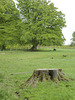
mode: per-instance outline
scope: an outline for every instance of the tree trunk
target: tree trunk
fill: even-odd
[[[52,80],[57,83],[59,83],[57,82],[62,80],[63,82],[64,80],[68,81],[68,79],[64,78],[64,74],[65,75],[62,71],[62,69],[38,69],[34,70],[34,71],[31,77],[27,80],[23,86],[24,87],[22,88],[27,87],[31,85],[33,85],[33,87],[35,87],[38,81],[45,82],[47,80],[48,81]]]
[[[33,45],[31,49],[33,51],[37,50],[37,45]]]
[[[1,48],[1,51],[6,50],[6,48],[4,44],[3,44]]]

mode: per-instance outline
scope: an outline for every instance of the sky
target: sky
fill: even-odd
[[[75,18],[75,0],[51,0],[51,2],[53,2],[55,7],[57,7],[59,11],[63,11],[61,12],[65,14],[66,24],[67,26],[66,27],[62,29],[62,32],[66,40],[65,43],[65,45],[69,45],[71,42],[70,38],[71,39],[72,38],[72,34],[75,30],[75,20],[74,22]],[[13,0],[15,1],[17,0]]]
[[[65,28],[63,28],[62,32],[63,32],[65,39],[66,37],[65,45],[67,45],[71,43],[71,40],[70,39],[72,38],[72,34],[75,30],[75,0],[51,0],[51,2],[53,2],[55,7],[56,7],[61,11],[63,11],[61,12],[65,14],[66,23],[67,27]]]

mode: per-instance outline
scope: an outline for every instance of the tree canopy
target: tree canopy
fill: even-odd
[[[62,45],[65,39],[62,33],[62,28],[66,26],[65,23],[66,23],[65,20],[65,15],[55,7],[54,8],[54,4],[50,2],[49,2],[46,0],[17,0],[18,2],[18,7],[21,14],[22,14],[23,26],[22,25],[23,29],[21,39],[23,41],[26,43],[29,43],[33,45],[32,49],[36,49],[36,48],[38,44],[43,45]]]
[[[72,38],[71,41],[72,39],[71,46],[75,46],[75,30],[72,34]]]
[[[53,3],[50,2],[52,1],[44,0],[17,0],[18,2],[17,7],[15,7],[15,2],[14,4],[13,0],[0,0],[0,48],[1,50],[5,49],[6,45],[11,44],[17,44],[15,43],[24,44],[30,44],[32,45],[32,49],[35,50],[37,47],[37,45],[48,45],[46,46],[55,45],[62,45],[65,39],[62,32],[62,28],[66,26],[65,23],[65,15],[60,11],[57,10],[59,9],[55,7]]]
[[[15,2],[14,4],[13,0],[0,0],[0,47],[2,50],[6,48],[4,47],[9,43],[16,43],[19,37],[19,33],[20,35],[19,30],[20,16],[18,15],[20,15],[18,10],[15,6]]]

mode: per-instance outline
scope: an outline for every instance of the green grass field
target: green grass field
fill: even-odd
[[[6,51],[0,51],[0,100],[75,100],[75,49],[65,49],[57,48],[57,50],[55,51],[49,49],[51,48],[46,48],[42,47],[44,48],[39,48],[38,51],[31,52],[31,51],[18,50]],[[60,81],[59,84],[54,84],[52,81],[48,82],[42,82],[44,83],[38,82],[36,88],[32,88],[32,86],[27,87],[26,89],[22,89],[21,86],[21,84],[25,84],[24,83],[32,74],[35,69],[39,69],[37,68],[61,68],[66,75],[67,78],[70,78],[69,82],[64,81]],[[10,75],[14,73],[18,73],[13,75]],[[63,57],[63,55],[66,55],[66,57]],[[26,72],[27,73],[22,73],[22,72]]]

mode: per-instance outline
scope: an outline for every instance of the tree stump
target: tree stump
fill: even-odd
[[[37,69],[35,70],[34,71],[31,77],[24,83],[23,88],[26,87],[31,86],[29,85],[33,85],[33,87],[35,87],[38,81],[45,82],[47,80],[48,81],[52,80],[57,83],[59,83],[57,82],[62,80],[63,82],[64,80],[68,81],[69,80],[65,78],[64,75],[65,75],[62,71],[62,69]]]

